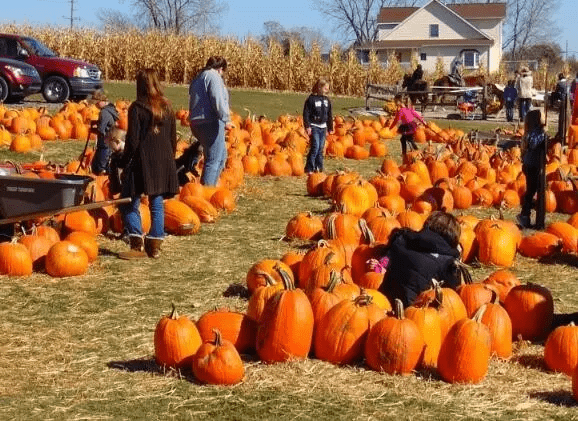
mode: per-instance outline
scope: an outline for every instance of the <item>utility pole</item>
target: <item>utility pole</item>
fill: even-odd
[[[74,5],[74,0],[69,0],[70,2],[70,17],[63,16],[64,19],[66,19],[70,20],[70,28],[72,31],[73,27],[73,22],[76,20],[80,20],[80,18],[76,17],[74,17],[74,10],[75,12]]]

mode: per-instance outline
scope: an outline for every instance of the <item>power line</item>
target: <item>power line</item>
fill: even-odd
[[[70,17],[63,16],[64,19],[70,20],[70,29],[73,29],[73,24],[75,20],[79,21],[80,19],[79,17],[75,17],[74,14],[75,10],[74,5],[74,1],[76,0],[68,0],[70,3]]]

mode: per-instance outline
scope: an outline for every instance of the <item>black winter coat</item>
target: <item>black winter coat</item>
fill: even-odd
[[[172,112],[167,112],[161,121],[153,122],[153,115],[151,110],[143,103],[136,101],[130,105],[128,112],[128,128],[125,143],[125,148],[121,162],[121,167],[126,167],[123,176],[123,183],[128,183],[129,195],[133,197],[143,194],[150,195],[162,195],[169,198],[178,192],[178,183],[175,160],[176,144],[176,122]]]
[[[460,273],[455,264],[460,255],[458,250],[450,246],[442,236],[424,227],[419,233],[408,229],[400,229],[395,232],[390,240],[390,244],[388,252],[389,261],[386,274],[383,282],[379,289],[393,303],[396,298],[400,299],[405,307],[409,306],[421,292],[430,288],[432,278],[444,282],[444,287],[456,288],[461,282]]]
[[[313,124],[327,124],[327,130],[332,133],[333,129],[333,125],[332,106],[328,96],[311,94],[306,100],[303,111],[304,128],[309,128]]]

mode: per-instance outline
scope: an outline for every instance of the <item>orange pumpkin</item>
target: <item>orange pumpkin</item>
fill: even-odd
[[[156,325],[154,336],[155,360],[158,365],[177,368],[190,365],[194,356],[202,344],[202,340],[198,330],[194,322],[184,315],[179,316],[173,303],[171,312],[168,316],[163,316]]]
[[[212,342],[206,342],[201,345],[192,360],[192,370],[197,380],[203,383],[219,385],[230,385],[238,383],[243,379],[245,373],[243,363],[238,352],[232,342],[222,338],[220,331],[216,329],[214,330],[215,338]]]
[[[31,274],[33,270],[33,261],[30,253],[27,247],[23,244],[13,242],[0,243],[0,275],[19,276],[26,276]]]
[[[48,252],[45,259],[45,265],[47,273],[51,276],[58,277],[75,276],[84,274],[87,270],[89,262],[87,254],[82,248],[69,241],[59,241],[52,246]]]

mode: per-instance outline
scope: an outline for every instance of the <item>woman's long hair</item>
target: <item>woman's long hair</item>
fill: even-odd
[[[137,101],[138,101],[148,106],[152,112],[155,120],[161,120],[164,115],[171,112],[171,106],[169,101],[164,95],[159,81],[157,72],[154,69],[148,68],[139,71],[136,78]]]

